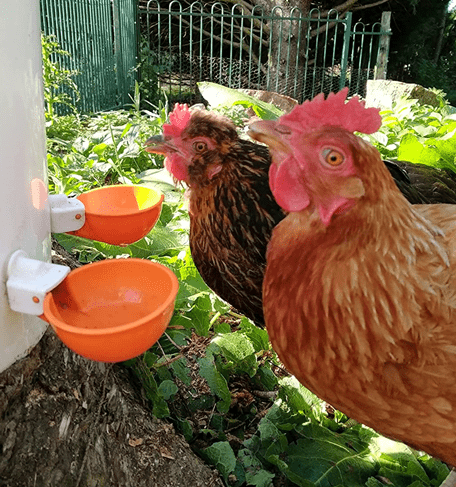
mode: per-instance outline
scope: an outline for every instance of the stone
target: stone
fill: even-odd
[[[376,107],[382,109],[391,109],[394,102],[397,102],[400,98],[405,97],[411,99],[416,99],[418,104],[423,104],[430,105],[435,107],[439,107],[439,101],[437,95],[428,89],[416,84],[407,83],[391,80],[368,80],[366,90],[366,106],[371,107]]]

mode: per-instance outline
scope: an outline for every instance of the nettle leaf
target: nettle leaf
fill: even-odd
[[[226,480],[229,474],[235,470],[236,464],[236,458],[233,450],[228,442],[224,441],[215,443],[209,447],[204,450],[204,454],[208,459],[219,471]]]
[[[198,359],[198,361],[200,368],[200,374],[207,382],[213,394],[218,396],[221,400],[217,404],[217,408],[220,413],[226,413],[229,409],[231,402],[231,395],[226,380],[221,373],[217,369],[213,356],[208,356]]]
[[[233,362],[237,368],[249,374],[250,378],[254,376],[257,370],[258,366],[255,354],[255,350],[251,341],[248,337],[241,332],[240,331],[229,334],[216,336],[212,341],[217,344],[225,358],[229,361]]]

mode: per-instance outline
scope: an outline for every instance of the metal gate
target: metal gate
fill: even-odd
[[[364,94],[367,78],[384,77],[388,51],[388,44],[390,32],[388,15],[371,27],[360,23],[352,24],[351,12],[341,16],[334,9],[324,16],[318,9],[311,10],[305,18],[296,7],[287,13],[280,7],[274,7],[268,16],[261,7],[254,7],[252,11],[240,3],[230,7],[218,2],[210,5],[195,2],[187,7],[177,0],[162,4],[156,0],[150,0],[140,6],[139,13],[142,35],[148,44],[149,60],[141,60],[155,65],[160,85],[171,100],[192,100],[196,91],[196,81],[212,81],[234,88],[269,90],[293,97],[300,102],[322,92],[336,91],[348,85],[351,93]]]
[[[128,95],[133,90],[137,63],[137,36],[136,27],[137,13],[136,0],[41,0],[41,22],[43,33],[55,35],[61,47],[71,54],[70,58],[57,59],[65,68],[78,71],[74,79],[82,96],[76,106],[80,112],[85,113],[116,108],[124,105],[130,101]]]

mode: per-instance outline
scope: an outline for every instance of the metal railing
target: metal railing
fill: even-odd
[[[141,58],[141,66],[148,65],[151,75],[149,83],[156,84],[167,93],[170,100],[193,101],[198,100],[196,83],[200,81],[213,81],[229,87],[274,91],[294,98],[301,102],[320,92],[336,91],[348,85],[351,92],[363,95],[367,79],[385,77],[390,29],[387,15],[381,22],[370,26],[358,23],[352,26],[352,14],[339,15],[334,9],[324,14],[315,8],[305,18],[296,7],[287,11],[280,7],[274,7],[269,15],[259,6],[250,10],[239,4],[228,6],[219,2],[211,4],[193,3],[186,6],[178,0],[162,3],[157,0],[141,0],[138,7],[138,0],[41,0],[41,18],[43,31],[47,34],[54,34],[62,48],[71,54],[71,58],[65,57],[58,59],[65,68],[78,71],[75,81],[82,96],[76,107],[84,113],[115,108],[129,103],[139,63],[137,55],[139,41],[146,58]],[[148,92],[157,93],[156,85]]]
[[[71,56],[56,58],[64,67],[78,72],[74,79],[79,89],[82,98],[75,104],[82,113],[93,112],[119,107],[131,101],[128,96],[134,86],[135,72],[137,60],[136,0],[41,0],[41,22],[43,33],[55,35],[62,49],[68,51]]]
[[[350,92],[364,94],[366,81],[375,77],[382,39],[388,39],[391,33],[387,22],[377,23],[370,27],[358,22],[353,27],[351,12],[341,16],[334,9],[324,15],[317,9],[311,10],[305,18],[297,7],[285,12],[282,7],[274,7],[268,16],[261,7],[254,7],[252,11],[239,4],[229,7],[219,2],[209,5],[195,2],[186,7],[178,0],[173,0],[165,5],[156,0],[149,0],[145,6],[140,6],[139,13],[142,37],[148,44],[152,62],[156,64],[160,86],[172,100],[192,99],[196,91],[196,82],[201,81],[213,81],[229,87],[274,91],[294,98],[301,102],[320,92],[336,91],[345,86],[350,86]],[[387,53],[382,59],[385,65],[387,60]],[[378,72],[384,74],[383,66]]]

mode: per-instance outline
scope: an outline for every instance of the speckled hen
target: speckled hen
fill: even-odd
[[[154,136],[146,142],[146,151],[166,155],[165,166],[177,181],[181,181],[189,187],[190,225],[190,247],[195,264],[206,284],[221,297],[260,326],[264,326],[261,292],[266,260],[266,248],[273,228],[286,214],[274,200],[269,187],[268,174],[271,162],[268,148],[241,137],[230,120],[218,114],[205,110],[190,109],[185,105],[177,104],[169,117],[171,122],[163,126],[163,136]],[[412,203],[443,202],[456,202],[456,179],[454,173],[409,163],[384,161],[401,190]]]

